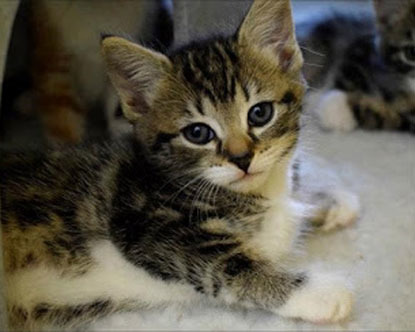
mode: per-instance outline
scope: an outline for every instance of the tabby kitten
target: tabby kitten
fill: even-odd
[[[315,109],[322,128],[344,131],[350,131],[357,127],[368,129],[386,129],[415,132],[415,0],[373,0],[377,20],[368,14],[357,16],[338,14],[331,17],[303,23],[298,26],[299,43],[304,47],[305,62],[311,65],[306,67],[305,74],[312,88],[317,89],[311,96],[310,108]]]
[[[117,142],[43,153],[3,152],[0,160],[2,220],[8,308],[11,325],[16,329],[74,328],[111,313],[171,303],[189,303],[205,298],[221,303],[268,310],[282,316],[299,318],[313,322],[335,322],[345,319],[351,311],[352,294],[342,281],[333,276],[313,271],[289,269],[287,264],[296,245],[306,209],[305,205],[293,199],[292,182],[293,160],[299,135],[299,119],[305,86],[301,76],[302,56],[295,39],[289,0],[274,1],[256,0],[236,34],[189,45],[165,55],[117,37],[106,36],[102,42],[102,51],[111,79],[121,98],[125,116],[134,124],[134,133]],[[351,209],[348,214],[334,213],[346,210],[340,201],[331,199],[320,219],[327,228],[352,222],[358,211]]]

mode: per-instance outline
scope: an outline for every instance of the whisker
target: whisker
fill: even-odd
[[[322,68],[325,66],[323,65],[314,63],[310,63],[304,62],[304,65],[310,66],[311,67],[315,67]]]
[[[305,50],[311,53],[322,57],[326,57],[326,54],[321,53],[317,51],[311,49],[311,48],[300,45],[298,46],[303,50]]]

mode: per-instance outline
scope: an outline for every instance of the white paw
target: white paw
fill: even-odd
[[[360,209],[360,205],[358,197],[353,193],[346,191],[341,190],[337,190],[331,193],[335,202],[330,206],[325,219],[324,223],[321,227],[321,230],[326,231],[330,231],[337,228],[341,227],[345,227],[349,225],[354,223],[357,219],[359,215]]]
[[[320,125],[325,129],[330,130],[335,130],[345,132],[351,131],[357,127],[357,123],[355,119],[348,103],[347,96],[344,92],[337,90],[330,90],[322,96],[317,106],[315,111],[317,115]]]
[[[335,323],[345,319],[351,314],[353,303],[353,294],[349,287],[347,287],[345,281],[332,275],[320,274],[310,275],[310,279],[306,281],[305,285],[294,293],[289,299],[276,313],[286,317],[294,318],[298,318],[318,324],[331,323]]]

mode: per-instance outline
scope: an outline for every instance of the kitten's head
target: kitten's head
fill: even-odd
[[[380,36],[380,48],[383,55],[387,62],[394,67],[400,72],[415,76],[415,0],[373,0],[377,19],[377,23]]]
[[[243,192],[254,190],[264,183],[272,167],[286,168],[297,142],[301,102],[304,91],[304,83],[301,76],[302,56],[295,39],[289,0],[256,0],[236,34],[229,38],[219,38],[204,42],[191,44],[166,56],[117,37],[104,38],[102,48],[111,79],[121,98],[125,116],[134,124],[136,135],[145,147],[151,160],[177,176],[185,172],[197,178]]]

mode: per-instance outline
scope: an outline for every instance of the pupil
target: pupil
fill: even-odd
[[[257,117],[261,117],[260,118],[264,116],[265,115],[265,111],[261,108],[258,107],[255,112]]]
[[[198,126],[196,126],[193,131],[193,135],[198,138],[199,137],[201,136],[201,128]]]

